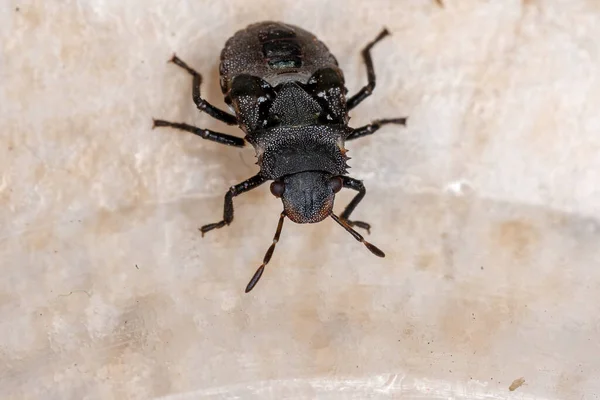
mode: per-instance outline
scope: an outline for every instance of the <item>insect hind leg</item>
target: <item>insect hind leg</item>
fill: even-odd
[[[366,98],[370,96],[376,85],[376,78],[373,64],[370,52],[373,46],[390,34],[388,30],[384,28],[377,37],[362,50],[362,55],[365,65],[366,65],[368,82],[364,87],[347,101],[347,109],[351,110],[359,104]]]
[[[236,117],[212,105],[201,97],[200,88],[202,81],[202,76],[174,54],[169,61],[188,72],[193,77],[192,90],[193,101],[199,110],[205,112],[212,117],[229,125],[236,125],[238,121]]]

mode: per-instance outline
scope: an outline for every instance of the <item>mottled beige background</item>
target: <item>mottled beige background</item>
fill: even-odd
[[[443,9],[434,0],[248,1],[0,0],[0,399],[384,399],[598,399],[600,383],[600,3],[596,0],[446,0]],[[220,218],[225,188],[256,173],[252,149],[231,149],[173,130],[150,130],[154,116],[232,133],[239,132],[197,112],[191,100],[191,78],[166,61],[174,51],[205,75],[203,94],[222,107],[217,71],[220,49],[229,35],[253,21],[273,19],[299,24],[323,38],[343,66],[351,93],[367,80],[359,51],[385,24],[394,34],[373,51],[379,84],[373,96],[352,113],[354,127],[379,117],[410,116],[408,128],[384,128],[373,137],[351,143],[352,175],[365,181],[369,194],[354,215],[374,224],[371,240],[387,252],[385,260],[374,257],[331,221],[307,227],[287,222],[272,263],[254,292],[242,293],[271,240],[282,204],[264,187],[237,199],[234,225],[201,238],[197,227]],[[522,376],[526,383],[511,393],[509,385]],[[351,198],[349,193],[339,196],[338,209]]]

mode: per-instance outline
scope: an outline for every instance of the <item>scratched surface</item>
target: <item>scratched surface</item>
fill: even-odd
[[[0,393],[1,399],[271,399],[294,398],[345,399],[597,399],[600,392],[600,77],[600,7],[596,0],[492,1],[468,0],[278,1],[79,1],[3,0],[0,4]],[[367,78],[358,51],[385,25],[394,34],[373,50],[379,85],[372,96],[352,113],[352,127],[383,117],[410,116],[407,129],[384,128],[374,136],[349,144],[353,177],[363,179],[369,193],[354,215],[373,224],[370,240],[388,253],[384,260],[374,257],[332,221],[306,227],[287,222],[273,260],[255,291],[245,296],[243,290],[271,241],[281,207],[266,186],[236,199],[236,218],[231,226],[201,238],[197,227],[220,218],[224,190],[256,173],[253,150],[228,148],[171,130],[150,130],[152,117],[181,121],[232,134],[240,133],[197,112],[191,101],[191,78],[166,61],[174,52],[204,74],[203,95],[223,107],[218,84],[218,58],[223,43],[236,29],[265,18],[303,25],[327,43],[343,67],[350,92],[357,91]],[[352,196],[344,192],[337,200],[338,211]]]

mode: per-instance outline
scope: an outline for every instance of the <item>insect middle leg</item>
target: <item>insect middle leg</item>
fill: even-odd
[[[193,86],[192,88],[193,100],[198,109],[205,112],[214,118],[229,125],[236,125],[237,121],[236,117],[212,105],[205,100],[201,98],[200,89],[202,81],[202,76],[175,55],[169,60],[171,62],[187,71],[193,78]]]
[[[266,179],[260,175],[255,175],[254,177],[250,178],[243,182],[231,187],[225,195],[224,200],[223,220],[218,222],[205,225],[199,229],[204,237],[205,233],[215,229],[221,228],[231,223],[234,216],[233,197],[251,190],[263,184],[268,179]]]
[[[373,121],[372,123],[352,130],[352,132],[346,137],[346,141],[355,139],[372,134],[378,130],[384,125],[389,124],[394,124],[405,125],[407,118],[397,118],[393,119],[385,119]]]
[[[348,225],[353,226],[359,227],[366,230],[370,234],[370,224],[362,221],[352,221],[348,219],[356,207],[364,197],[366,193],[366,190],[362,182],[356,179],[342,175],[343,187],[351,189],[358,191],[358,193],[346,207],[340,216],[340,219],[344,220]]]
[[[186,131],[199,136],[205,139],[230,146],[240,147],[244,147],[245,143],[244,139],[234,136],[192,126],[184,123],[179,123],[160,120],[153,120],[153,128],[158,127],[171,127],[175,129]]]
[[[354,108],[366,98],[371,95],[376,83],[376,78],[373,64],[370,52],[373,46],[385,37],[389,35],[389,31],[387,29],[383,29],[377,37],[362,50],[362,56],[366,65],[368,82],[367,85],[361,88],[359,92],[347,100],[347,109],[350,110]]]

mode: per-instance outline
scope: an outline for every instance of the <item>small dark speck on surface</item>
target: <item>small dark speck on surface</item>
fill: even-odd
[[[136,269],[140,270],[139,269],[139,268],[137,264],[135,265]]]
[[[18,8],[17,6],[15,9],[16,12],[19,12],[20,10],[19,6]]]
[[[74,294],[79,293],[84,293],[89,297],[91,298],[91,294],[85,290],[73,290],[66,294],[59,294],[58,297],[68,297]]]
[[[438,4],[437,5],[443,8],[444,6],[443,1],[441,0],[436,0],[434,1]]]

